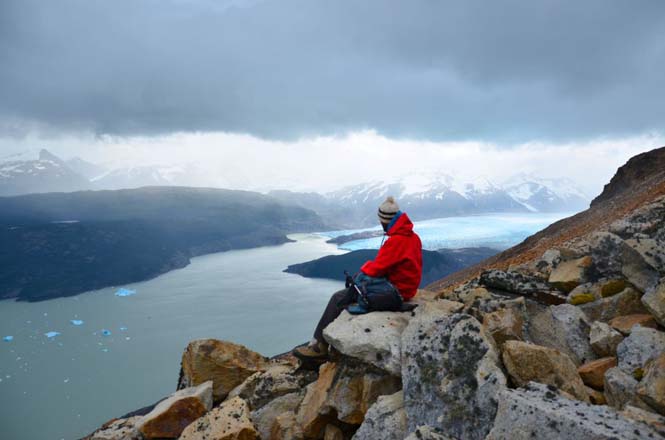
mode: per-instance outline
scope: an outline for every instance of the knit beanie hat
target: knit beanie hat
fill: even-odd
[[[379,206],[378,211],[378,216],[381,223],[390,223],[390,222],[399,210],[399,207],[392,196],[388,196],[384,202]]]

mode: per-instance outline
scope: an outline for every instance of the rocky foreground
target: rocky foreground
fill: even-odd
[[[354,317],[345,312],[323,332],[333,349],[332,359],[320,366],[302,365],[289,354],[269,359],[233,343],[211,339],[192,341],[183,353],[181,375],[176,392],[153,407],[110,421],[86,439],[151,439],[311,439],[408,440],[439,439],[665,439],[665,196],[653,190],[650,197],[640,194],[641,202],[609,221],[583,228],[531,258],[520,258],[508,266],[491,265],[442,290],[419,290],[417,309],[408,313],[377,312]],[[615,195],[601,202],[611,204]],[[665,156],[665,148],[653,153]]]

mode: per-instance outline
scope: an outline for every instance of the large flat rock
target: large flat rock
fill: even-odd
[[[554,389],[542,384],[532,383],[525,389],[503,390],[499,398],[499,405],[495,423],[486,440],[533,440],[576,440],[580,439],[591,440],[635,440],[663,438],[663,434],[647,424],[623,416],[609,407],[586,404],[575,400],[570,400],[558,394]]]

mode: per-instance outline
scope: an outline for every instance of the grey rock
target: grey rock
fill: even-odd
[[[600,357],[616,356],[616,350],[619,344],[624,338],[622,334],[612,328],[608,324],[598,321],[596,321],[591,325],[589,337],[591,346],[595,353]]]
[[[269,439],[272,427],[276,418],[280,415],[290,411],[295,412],[302,401],[304,397],[304,390],[303,391],[287,394],[276,398],[263,406],[259,409],[251,412],[251,419],[254,423],[257,429],[263,439]]]
[[[480,277],[479,283],[485,287],[521,294],[532,294],[540,292],[547,292],[551,290],[550,286],[546,282],[540,278],[513,271],[504,271],[495,269],[491,269],[483,272]]]
[[[658,431],[647,425],[625,417],[614,410],[605,406],[592,405],[568,399],[557,393],[555,388],[540,384],[532,383],[525,389],[503,390],[500,395],[498,411],[495,423],[486,440],[524,440],[536,438],[540,440],[614,440],[618,439],[635,440],[660,437]]]
[[[630,287],[625,289],[621,292],[615,295],[598,300],[593,302],[580,305],[579,307],[585,314],[590,321],[596,321],[607,322],[616,317],[625,315],[647,313],[646,309],[642,303],[641,298],[642,294],[636,290]]]
[[[583,311],[579,307],[569,304],[562,304],[547,308],[542,312],[532,317],[529,323],[529,336],[534,343],[551,348],[557,349],[568,355],[577,366],[597,358],[589,342],[590,323]]]
[[[414,432],[403,440],[452,440],[451,437],[444,435],[440,429],[434,428],[430,426],[418,426]]]
[[[506,379],[498,364],[498,357],[490,337],[485,334],[479,322],[471,316],[464,314],[441,316],[423,314],[412,319],[402,335],[402,380],[409,432],[413,432],[419,425],[427,425],[441,430],[444,434],[454,438],[481,439],[487,434],[495,417],[498,392],[505,387]]]
[[[630,283],[643,292],[654,286],[657,282],[659,277],[658,272],[646,262],[640,253],[631,247],[619,236],[610,232],[598,232],[590,235],[589,241],[593,263],[591,270],[597,278],[604,277],[611,279],[625,277]]]
[[[404,400],[403,392],[400,391],[392,395],[386,396],[380,396],[376,402],[371,406],[365,415],[365,419],[353,437],[353,440],[402,440],[406,436],[407,430],[406,413],[404,409]]]
[[[410,314],[397,312],[375,312],[363,315],[351,315],[345,310],[336,320],[324,329],[324,337],[335,349],[344,354],[374,365],[396,376],[400,376],[401,360],[401,346],[400,339],[402,332],[407,326]]]
[[[661,326],[665,327],[665,278],[663,278],[656,287],[647,291],[643,296],[641,300],[646,308],[654,317]]]
[[[621,342],[617,348],[618,368],[631,375],[636,374],[638,369],[643,369],[648,361],[659,356],[665,352],[665,333],[649,328],[638,326],[634,326],[630,334]]]
[[[626,406],[621,413],[624,417],[632,419],[645,424],[654,428],[661,432],[661,435],[665,436],[665,417],[661,416],[658,414],[630,405],[626,405]]]
[[[608,406],[618,409],[622,409],[628,404],[644,408],[648,408],[645,404],[638,399],[636,393],[636,389],[638,384],[637,380],[617,367],[606,370],[604,384],[604,391]]]

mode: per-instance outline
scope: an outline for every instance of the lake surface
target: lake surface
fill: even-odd
[[[355,231],[336,231],[322,234],[295,234],[290,237],[298,241],[277,246],[226,252],[194,258],[188,267],[165,274],[152,280],[38,303],[20,303],[8,300],[0,301],[0,337],[11,335],[14,339],[8,342],[0,341],[0,438],[11,440],[75,439],[89,433],[109,419],[153,403],[176,390],[181,353],[190,340],[209,337],[234,341],[269,356],[284,352],[309,339],[330,294],[343,287],[343,281],[304,278],[282,272],[288,265],[346,251],[324,242],[327,238]],[[516,243],[564,215],[517,215],[480,216],[432,220],[415,224],[426,248],[477,246],[493,244],[502,248]],[[379,247],[380,239],[347,243],[343,246],[350,249]],[[119,287],[136,290],[136,295],[121,297],[114,295]],[[45,336],[49,331],[61,332],[52,339]],[[69,320],[82,320],[83,324],[75,326]]]

